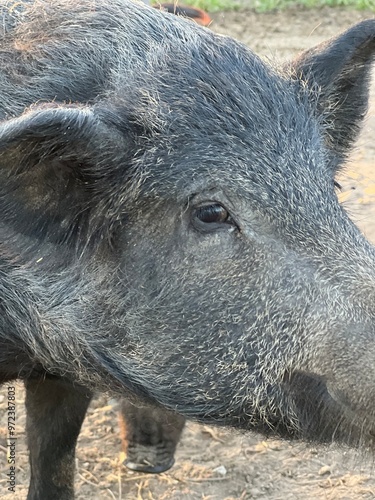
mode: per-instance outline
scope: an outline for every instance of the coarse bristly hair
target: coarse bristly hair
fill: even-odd
[[[341,208],[335,195],[334,176],[355,140],[368,103],[369,72],[375,49],[375,21],[367,20],[278,70],[272,69],[241,44],[186,21],[125,0],[42,1],[1,3],[2,21],[0,64],[0,194],[1,228],[6,256],[3,262],[4,352],[21,361],[15,366],[4,358],[4,378],[44,372],[98,389],[139,396],[196,420],[299,438],[372,445],[375,411],[374,358],[375,252]]]

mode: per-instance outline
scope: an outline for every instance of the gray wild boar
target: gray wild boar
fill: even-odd
[[[169,467],[185,417],[212,424],[231,426],[284,437],[325,442],[335,440],[355,446],[372,447],[375,427],[375,252],[337,201],[335,177],[356,137],[367,108],[370,69],[375,51],[375,19],[360,23],[338,37],[307,52],[283,68],[273,70],[241,44],[178,18],[126,0],[42,0],[1,4],[0,129],[1,294],[0,381],[25,378],[31,471],[30,500],[73,499],[74,447],[93,390],[108,391],[124,396],[124,409],[130,413],[130,448],[155,450],[151,472]],[[137,451],[128,466],[141,469],[147,463]],[[139,400],[151,422],[137,424]]]

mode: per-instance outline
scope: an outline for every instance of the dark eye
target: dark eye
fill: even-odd
[[[224,223],[228,222],[230,216],[228,212],[224,207],[219,204],[213,204],[211,205],[205,205],[200,207],[195,210],[195,217],[201,222],[208,224],[216,223],[217,224]]]
[[[218,203],[206,203],[195,207],[192,213],[192,223],[195,228],[196,229],[201,232],[209,232],[232,229],[238,229],[237,225],[226,208]]]

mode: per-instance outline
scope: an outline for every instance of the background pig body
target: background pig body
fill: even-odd
[[[318,441],[337,441],[372,446],[374,427],[374,251],[337,202],[334,177],[355,137],[367,106],[368,75],[375,45],[375,21],[365,22],[335,40],[304,55],[281,72],[274,71],[242,45],[181,20],[126,1],[83,1],[78,5],[69,2],[22,4],[9,13],[4,3],[4,32],[1,44],[0,204],[3,239],[38,282],[38,300],[32,300],[41,324],[31,335],[20,334],[20,351],[27,354],[31,371],[26,384],[32,471],[30,498],[71,498],[74,444],[92,390],[109,390],[143,400],[199,421]],[[51,459],[45,451],[53,439],[64,444],[65,407],[76,407],[70,442]],[[50,396],[53,384],[62,385],[59,402]],[[56,425],[44,430],[46,415],[54,415]],[[44,476],[43,456],[53,470]],[[45,378],[33,383],[40,370]],[[36,439],[43,428],[43,442]]]

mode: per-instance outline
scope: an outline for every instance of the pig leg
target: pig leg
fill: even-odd
[[[184,417],[170,411],[161,408],[145,406],[141,407],[135,406],[126,399],[121,400],[120,421],[123,451],[127,454],[124,465],[130,469],[136,471],[152,473],[160,473],[169,469],[174,463],[174,453],[183,429],[185,422]]]
[[[25,382],[26,392],[27,426],[26,426],[30,456],[31,476],[28,500],[72,500],[74,496],[75,447],[82,423],[92,396],[88,390],[71,384],[63,379],[48,377],[44,379],[30,379]]]

